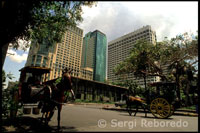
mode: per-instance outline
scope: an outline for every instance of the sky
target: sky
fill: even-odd
[[[147,25],[150,25],[155,32],[156,30],[157,41],[162,41],[166,37],[170,38],[174,37],[179,34],[186,32],[194,33],[195,34],[198,29],[198,2],[193,1],[193,2],[188,1],[180,2],[133,2],[129,1],[125,2],[109,2],[103,1],[105,2],[98,2],[96,7],[95,5],[90,8],[85,6],[83,8],[83,12],[82,16],[84,21],[78,24],[79,28],[83,29],[84,33],[83,35],[91,31],[95,31],[97,29],[104,33],[107,37],[107,41],[109,42],[119,37],[134,31]],[[3,68],[7,74],[12,73],[15,78],[11,81],[18,81],[20,76],[19,69],[25,66],[26,61],[28,54],[28,50],[24,52],[24,51],[20,49],[16,51],[16,50],[9,49],[8,53],[12,54],[7,54]],[[7,78],[7,82],[9,81]]]

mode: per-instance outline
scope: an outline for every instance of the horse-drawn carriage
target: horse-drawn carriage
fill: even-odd
[[[132,109],[132,105],[136,105],[136,109],[135,116],[138,110],[138,106],[142,106],[144,108],[145,116],[147,115],[146,109],[150,111],[155,117],[160,118],[167,118],[173,115],[175,109],[179,107],[179,102],[176,95],[176,83],[172,82],[156,82],[149,84],[151,88],[152,89],[148,89],[145,94],[144,93],[146,99],[144,99],[137,97],[130,96],[126,96],[127,110],[129,114],[130,115],[131,115],[133,111]]]
[[[50,70],[49,68],[39,67],[28,66],[19,70],[21,73],[20,77],[19,92],[19,101],[24,105],[32,103],[32,104],[36,104],[38,101],[37,97],[39,94],[43,94],[44,92],[40,91],[45,87],[44,82],[46,81],[46,77],[49,72],[50,74]]]
[[[62,107],[63,104],[65,100],[65,92],[69,90],[72,94],[73,98],[75,98],[73,93],[71,79],[70,72],[67,68],[63,70],[63,74],[62,77],[53,80],[47,81],[46,82],[47,76],[47,74],[51,73],[49,68],[40,67],[28,66],[23,68],[19,71],[21,71],[19,89],[19,95],[18,100],[24,108],[24,110],[28,109],[29,114],[31,111],[31,109],[33,109],[33,113],[36,114],[40,113],[40,109],[41,109],[42,115],[42,121],[43,119],[47,125],[54,113],[54,110],[57,109],[58,111],[58,127],[60,127],[60,114]],[[23,112],[27,113],[26,111]]]

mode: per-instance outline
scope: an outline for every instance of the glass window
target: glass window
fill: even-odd
[[[41,64],[41,62],[42,56],[38,55],[37,54],[36,64]]]
[[[35,55],[33,55],[32,58],[32,63],[34,63],[35,59]]]

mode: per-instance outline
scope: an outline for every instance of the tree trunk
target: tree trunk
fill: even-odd
[[[179,100],[181,100],[180,93],[180,91],[179,78],[180,77],[177,73],[176,78],[177,90],[177,96]]]
[[[145,85],[144,83],[145,87],[145,93],[147,91],[146,86],[146,75],[144,75],[144,81]]]
[[[189,95],[189,91],[191,84],[190,86],[190,81],[188,81],[187,84],[185,94],[186,92],[186,106],[190,106],[191,104],[191,100]]]
[[[149,91],[147,90],[146,83],[146,75],[145,73],[143,77],[144,79],[145,91],[145,96],[148,102],[150,100],[149,97]]]
[[[3,67],[5,60],[8,48],[9,44],[8,42],[7,44],[3,45],[2,48],[2,70],[3,68]]]

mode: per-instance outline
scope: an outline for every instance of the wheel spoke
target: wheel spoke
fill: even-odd
[[[150,109],[152,113],[155,117],[162,118],[166,118],[171,114],[171,110],[170,107],[171,107],[166,99],[162,98],[157,98],[155,99],[151,102]]]

